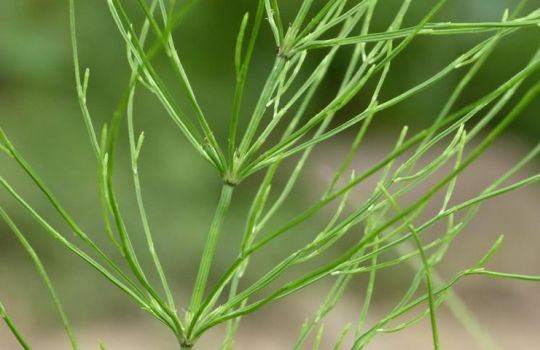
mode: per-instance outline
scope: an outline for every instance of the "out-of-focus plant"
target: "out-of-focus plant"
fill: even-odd
[[[77,242],[63,234],[38,213],[2,176],[0,181],[5,193],[11,195],[50,236],[87,263],[138,305],[171,330],[182,350],[196,347],[197,340],[214,327],[227,324],[221,349],[231,349],[241,318],[324,279],[334,279],[333,285],[316,314],[304,323],[293,349],[302,349],[316,328],[320,327],[311,345],[318,349],[322,338],[324,317],[334,308],[354,277],[361,273],[369,275],[359,320],[346,326],[336,342],[336,349],[349,340],[353,349],[361,349],[380,333],[399,331],[422,319],[430,317],[434,348],[439,349],[437,307],[446,301],[485,347],[490,344],[451,289],[462,277],[476,275],[539,282],[540,277],[490,271],[485,266],[502,242],[502,236],[476,264],[445,280],[435,270],[451,244],[486,200],[538,182],[540,174],[509,184],[509,180],[540,153],[539,144],[485,190],[458,204],[452,200],[458,178],[501,134],[540,93],[540,82],[534,81],[534,74],[540,67],[540,50],[515,74],[489,92],[465,106],[458,103],[501,40],[525,28],[540,25],[540,8],[523,15],[526,0],[494,22],[458,23],[433,21],[448,0],[434,1],[431,9],[414,26],[403,27],[413,0],[404,0],[384,31],[371,31],[372,18],[386,5],[378,0],[330,0],[319,4],[313,0],[299,1],[297,12],[290,22],[283,20],[278,0],[259,0],[254,13],[246,13],[240,24],[234,59],[236,84],[227,142],[220,144],[191,84],[172,35],[195,1],[137,0],[144,22],[135,21],[122,0],[107,0],[113,20],[125,42],[131,75],[124,96],[109,123],[97,131],[87,104],[86,93],[90,78],[89,70],[80,71],[76,36],[74,0],[69,1],[76,86],[83,117],[96,160],[104,229],[115,255],[95,244],[95,236],[80,227],[10,141],[4,130],[0,128],[0,150],[9,155],[30,177],[78,238]],[[137,166],[145,135],[135,127],[134,102],[139,86],[152,92],[196,152],[209,163],[224,182],[201,258],[189,305],[177,305],[153,242],[150,220],[146,213]],[[350,170],[352,159],[379,113],[407,100],[458,71],[461,78],[429,127],[412,132],[404,126],[393,148],[378,163],[358,174]],[[424,81],[391,98],[380,98],[387,79],[399,79],[399,72],[390,70],[396,58],[420,36],[460,36],[481,33],[481,40]],[[289,198],[314,147],[321,146],[345,130],[357,130],[342,163],[316,201],[274,230],[266,232],[267,224]],[[263,173],[245,220],[245,230],[236,258],[214,285],[208,285],[212,264],[235,189],[255,173]],[[135,247],[122,214],[113,179],[116,149],[123,122],[127,127],[134,192],[147,247]],[[270,242],[287,242],[289,232],[313,217],[323,221],[328,207],[336,210],[323,227],[259,278],[249,283],[242,280],[253,254],[265,254]],[[381,269],[405,263],[415,268],[415,274],[399,303],[384,317],[368,327],[366,321],[375,290],[376,275]],[[262,24],[269,26],[276,46],[274,63],[251,111],[243,103],[249,69]],[[78,348],[76,337],[41,260],[9,214],[0,207],[0,215],[33,260],[49,290],[74,349]],[[313,114],[314,99],[338,54],[347,58],[347,67],[334,97]],[[163,52],[186,98],[177,100],[153,60]],[[350,192],[369,178],[377,178],[371,192],[361,203],[350,199]],[[334,116],[348,107],[358,94],[368,97],[364,107],[340,121]],[[295,164],[283,188],[277,188],[275,178],[282,164],[295,156]],[[1,304],[0,314],[23,348],[31,348]],[[140,249],[147,249],[152,259],[152,270],[139,262]],[[309,266],[304,275],[288,278],[289,269],[305,264]],[[351,242],[348,250],[335,252],[336,242]],[[419,161],[428,159],[442,143],[445,148],[421,167]],[[426,207],[441,207],[435,215],[424,216]],[[159,286],[151,282],[154,272],[160,280]],[[118,263],[118,257],[125,261],[126,268]],[[325,254],[333,247],[334,255]]]

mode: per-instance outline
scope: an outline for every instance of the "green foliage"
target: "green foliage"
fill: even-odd
[[[380,333],[397,332],[426,317],[430,317],[434,348],[439,349],[437,308],[446,301],[472,332],[477,328],[473,317],[450,289],[463,277],[474,275],[539,282],[539,277],[489,271],[485,266],[502,243],[502,236],[477,264],[445,280],[435,271],[451,244],[486,200],[540,181],[540,174],[508,184],[511,177],[539,155],[540,144],[486,189],[466,201],[454,204],[453,196],[459,176],[475,162],[536,97],[540,89],[535,73],[540,67],[540,50],[516,73],[484,95],[463,106],[460,99],[502,39],[540,24],[540,8],[523,15],[526,1],[497,21],[470,23],[435,22],[447,0],[439,0],[414,26],[403,26],[414,1],[403,0],[384,32],[372,32],[372,19],[383,4],[376,0],[332,0],[319,4],[313,0],[300,1],[294,18],[287,24],[277,0],[260,0],[254,13],[246,13],[240,24],[233,57],[236,82],[226,144],[220,142],[206,115],[176,47],[173,34],[196,1],[137,0],[143,19],[140,24],[122,0],[107,0],[109,10],[126,47],[126,57],[132,74],[110,123],[97,130],[86,101],[91,71],[81,71],[78,55],[74,0],[70,0],[71,32],[77,94],[98,170],[98,190],[109,249],[102,248],[80,227],[0,128],[0,150],[10,156],[28,175],[80,241],[76,242],[64,235],[30,205],[1,175],[0,184],[51,237],[83,260],[171,331],[182,349],[192,348],[209,329],[226,323],[227,331],[221,349],[231,349],[241,318],[324,279],[333,279],[333,285],[315,315],[304,323],[294,349],[303,348],[317,327],[313,348],[318,349],[324,335],[324,320],[359,273],[369,274],[364,301],[356,324],[347,324],[334,345],[338,350],[348,338],[356,349],[361,349]],[[138,165],[145,135],[135,127],[135,100],[139,86],[152,93],[196,152],[216,170],[224,184],[207,237],[189,306],[178,306],[154,245],[152,228],[146,211]],[[439,113],[426,128],[403,128],[393,147],[381,161],[359,174],[349,170],[353,159],[380,113],[408,100],[458,71],[461,77]],[[481,39],[428,79],[389,99],[381,96],[387,80],[393,77],[392,64],[419,37],[461,36],[475,34]],[[342,163],[317,201],[278,227],[266,233],[269,222],[288,200],[314,148],[348,129],[356,132]],[[245,220],[245,228],[236,258],[214,285],[208,283],[220,237],[236,188],[251,176],[259,183]],[[122,123],[127,123],[130,162],[137,208],[153,270],[141,263],[139,250],[121,212],[114,176]],[[315,217],[324,220],[324,211],[335,205],[335,212],[323,228],[301,247],[291,251],[261,277],[247,284],[243,278],[254,253],[263,254],[271,243],[287,239],[293,229]],[[409,264],[416,274],[398,304],[383,318],[368,326],[366,321],[376,289],[377,273],[386,267]],[[274,63],[258,94],[258,98],[252,111],[244,104],[248,75],[262,26],[267,24],[277,46]],[[0,214],[33,260],[52,297],[74,349],[78,346],[62,306],[40,258],[6,211],[0,208]],[[345,56],[348,64],[334,97],[313,113],[315,98],[337,57]],[[184,97],[178,100],[154,61],[164,54]],[[360,205],[350,200],[351,191],[371,178],[376,178],[376,185]],[[277,188],[276,175],[285,161],[298,156],[283,188]],[[31,348],[0,304],[0,314],[24,349]],[[308,265],[304,274],[284,281],[293,267]],[[418,164],[442,144],[446,147],[424,166]],[[426,233],[442,221],[447,228],[436,237]],[[348,250],[329,255],[341,241],[352,242]],[[364,110],[358,111],[357,96],[367,96]],[[350,110],[354,101],[355,114],[343,119],[335,116]],[[429,206],[441,209],[425,220],[425,210]],[[417,193],[428,182],[430,187],[410,201],[405,196]],[[391,323],[404,315],[410,318],[397,325]],[[152,283],[154,273],[159,277],[159,286]],[[127,269],[118,263],[118,257],[125,261]],[[423,307],[419,315],[410,311]],[[481,331],[474,331],[482,342]]]

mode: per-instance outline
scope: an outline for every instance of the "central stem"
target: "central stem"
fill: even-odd
[[[205,245],[195,284],[189,309],[192,314],[196,313],[201,304],[204,294],[211,266],[215,253],[219,236],[221,231],[224,218],[228,210],[231,200],[234,187],[229,184],[225,183],[222,188],[220,199],[208,234],[206,245]]]
[[[181,344],[180,346],[180,350],[190,350],[194,347],[190,345]]]

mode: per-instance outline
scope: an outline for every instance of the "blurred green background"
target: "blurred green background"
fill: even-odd
[[[1,0],[0,5],[0,123],[12,141],[78,221],[99,242],[105,243],[97,193],[95,163],[76,98],[68,24],[68,1],[46,0]],[[153,96],[140,88],[135,109],[137,129],[145,131],[146,139],[141,158],[141,173],[149,215],[157,246],[180,303],[186,304],[221,183],[217,175],[190,147]],[[78,331],[97,348],[96,338],[104,337],[114,349],[165,349],[170,340],[164,331],[92,270],[53,241],[4,191],[0,191],[0,202],[25,232],[46,263]],[[202,106],[221,143],[225,141],[234,90],[234,42],[243,13],[254,10],[254,0],[201,0],[185,18],[175,34],[177,48]],[[108,122],[125,88],[130,73],[126,63],[125,46],[112,21],[105,1],[78,0],[77,11],[81,65],[91,69],[88,102],[96,127]],[[3,222],[0,226],[0,298],[36,342],[36,349],[67,349],[67,343],[60,335],[56,315],[30,260]],[[539,227],[540,194],[537,186],[502,199],[504,207],[489,207],[468,232],[479,235],[514,234],[497,263],[513,272],[540,274]],[[389,98],[427,78],[485,36],[420,37],[396,60],[381,98]],[[379,151],[390,143],[402,125],[409,124],[415,129],[427,124],[437,113],[461,75],[457,72],[426,92],[381,114],[368,141],[363,155],[370,163],[384,155]],[[540,133],[539,102],[535,101],[469,175],[471,180],[462,187],[462,198],[467,198],[500,173],[538,141]],[[306,291],[307,298],[293,298],[246,320],[248,329],[261,336],[260,349],[279,349],[291,343],[302,321],[317,302],[323,290],[315,288]],[[492,89],[523,67],[537,48],[540,30],[533,28],[505,38],[477,77],[460,103],[464,104]],[[323,144],[313,157],[301,182],[272,225],[276,225],[309,205],[328,179],[326,175],[343,155],[353,132],[345,132],[336,139]],[[212,279],[217,278],[237,252],[246,213],[260,177],[256,175],[240,186],[222,236]],[[499,21],[505,8],[513,8],[519,1],[499,0],[454,0],[437,16],[437,21]],[[69,232],[50,206],[13,161],[3,154],[0,158],[0,173],[41,213],[64,232]],[[136,241],[143,247],[143,239],[136,213],[124,136],[117,163],[117,183],[122,210]],[[254,105],[258,91],[270,69],[275,54],[270,31],[265,26],[251,66],[244,112]],[[540,306],[540,288],[505,283],[510,286],[493,299],[494,306],[509,300],[528,298],[524,305]],[[338,57],[316,98],[313,109],[319,107],[336,93],[344,68],[346,55]],[[373,31],[382,30],[401,2],[397,0],[384,0],[377,10]],[[268,254],[256,258],[251,274],[256,277],[285,253],[276,244]],[[487,310],[474,302],[474,296],[499,287],[479,280],[463,292],[471,298],[472,309]],[[434,1],[415,1],[404,26],[415,24]],[[514,315],[501,310],[505,317],[523,319],[528,327],[540,327],[540,311],[535,318],[516,306]],[[300,244],[320,223],[306,224],[292,236],[291,245]],[[403,281],[390,276],[382,280],[381,295],[392,295]],[[338,116],[336,124],[365,105],[366,96],[360,96]],[[474,257],[492,241],[457,242]],[[0,325],[0,349],[16,348],[4,325]],[[284,17],[290,18],[300,1],[282,1]],[[175,80],[168,78],[165,59],[161,56],[156,62],[175,91]],[[278,325],[276,320],[295,309],[289,323]],[[360,287],[346,299],[358,302],[362,292]],[[134,0],[129,6],[136,17],[141,15]],[[276,184],[283,184],[289,174],[284,170]],[[522,175],[539,171],[537,162]],[[450,266],[460,265],[462,256],[458,250],[457,259]],[[381,343],[378,348],[394,349],[391,344]],[[294,165],[294,157],[284,166],[288,170]],[[449,320],[448,329],[461,329]],[[241,339],[249,339],[249,332],[243,331]],[[503,326],[490,324],[493,331]],[[276,340],[281,331],[288,335]],[[532,0],[529,9],[539,5]],[[364,166],[360,157],[359,168]]]

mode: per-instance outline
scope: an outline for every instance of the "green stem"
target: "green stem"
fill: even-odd
[[[424,268],[426,283],[428,294],[429,311],[431,323],[433,344],[434,350],[438,350],[440,348],[439,343],[438,328],[436,314],[435,297],[434,299],[432,276],[430,263],[425,252],[424,245],[419,236],[417,229],[413,226],[412,221],[409,217],[405,216],[404,219],[406,222],[408,228],[413,236],[419,252]],[[394,197],[385,187],[381,185],[381,189],[399,214],[402,212],[401,208]]]
[[[6,312],[6,311],[4,307],[1,302],[0,305],[0,318],[2,318],[5,322],[7,326],[15,337],[19,343],[20,346],[25,350],[31,350],[31,348],[18,329]]]
[[[247,76],[255,46],[261,26],[264,13],[264,1],[259,1],[259,2],[255,18],[246,52],[236,77],[236,85],[233,103],[233,109],[229,131],[229,158],[230,166],[234,168],[234,158],[236,146],[236,140],[237,130],[242,104]],[[230,169],[234,172],[235,169]],[[240,60],[240,55],[238,55],[238,56]]]
[[[46,286],[52,298],[63,325],[70,341],[71,346],[73,350],[78,350],[79,347],[63,306],[57,293],[41,260],[27,239],[7,213],[0,207],[0,216],[12,231],[31,258],[39,274]]]
[[[211,266],[215,253],[219,235],[221,231],[223,222],[230,204],[234,187],[229,184],[225,183],[222,188],[221,196],[209,231],[206,244],[203,253],[193,292],[189,310],[193,313],[196,313],[199,308],[203,297]],[[196,322],[195,318],[192,322]],[[189,328],[193,328],[192,324]]]

